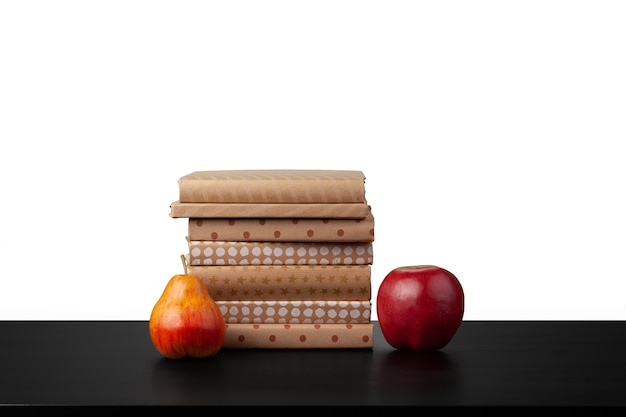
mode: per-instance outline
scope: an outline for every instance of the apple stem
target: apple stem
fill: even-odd
[[[182,255],[180,256],[182,261],[184,270],[184,274],[187,275],[187,271],[188,271],[187,267],[187,263],[186,258],[184,254],[180,254]]]

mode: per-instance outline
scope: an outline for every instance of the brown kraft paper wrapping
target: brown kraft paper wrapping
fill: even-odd
[[[362,348],[369,349],[373,348],[373,324],[248,324],[236,323],[227,325],[225,338],[222,348],[226,349],[249,348],[339,348]]]
[[[199,266],[187,265],[187,273],[199,277],[207,287],[212,297],[216,300],[232,301],[243,300],[333,300],[366,301],[371,299],[371,265],[335,265],[331,266],[315,265],[278,266],[274,265],[250,266]]]
[[[326,218],[308,219],[302,219],[248,218],[244,219],[226,218],[207,219],[203,218],[191,218],[188,222],[188,239],[193,241],[204,240],[239,241],[272,241],[295,242],[351,242],[374,241],[374,219],[371,211],[365,219],[330,219]]]
[[[370,323],[371,301],[360,301],[328,300],[326,301],[216,301],[224,318],[227,323],[247,323],[310,324],[345,324]]]
[[[285,170],[237,170],[215,171],[197,171],[181,177],[178,182],[179,188],[179,200],[184,203],[344,203],[366,203],[364,186],[365,178],[361,171],[338,170]]]
[[[328,265],[371,265],[373,261],[373,242],[309,242],[305,243],[297,242],[256,242],[224,241],[188,241],[190,265]]]
[[[300,204],[292,203],[268,203],[262,204],[240,203],[183,203],[175,200],[170,206],[170,217],[175,218],[351,218],[355,219],[364,218],[370,213],[370,206],[366,203],[304,203]]]

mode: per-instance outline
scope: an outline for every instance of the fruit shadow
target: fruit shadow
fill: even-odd
[[[382,404],[409,405],[449,405],[452,399],[458,395],[462,380],[461,369],[453,353],[448,353],[442,350],[419,352],[407,350],[393,350],[385,353],[377,362],[375,375],[377,388],[375,392],[376,401]]]
[[[315,404],[317,396],[329,405],[359,404],[371,397],[367,391],[374,369],[374,352],[370,349],[223,349],[212,357],[201,359],[186,358],[174,359],[161,358],[153,363],[151,379],[153,403],[165,405],[292,405]]]

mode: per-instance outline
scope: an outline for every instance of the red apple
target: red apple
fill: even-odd
[[[418,351],[427,351],[440,349],[448,344],[460,326],[464,311],[464,293],[458,278],[447,270],[433,265],[415,265],[396,268],[389,272],[380,285],[377,296],[377,314],[380,327],[386,341],[394,348]]]

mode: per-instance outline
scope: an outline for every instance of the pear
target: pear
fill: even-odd
[[[199,277],[185,273],[172,276],[152,310],[149,322],[149,329],[151,340],[158,352],[167,358],[178,359],[187,356],[194,358],[204,358],[215,355],[222,347],[226,331],[226,323],[220,310],[206,286]]]

